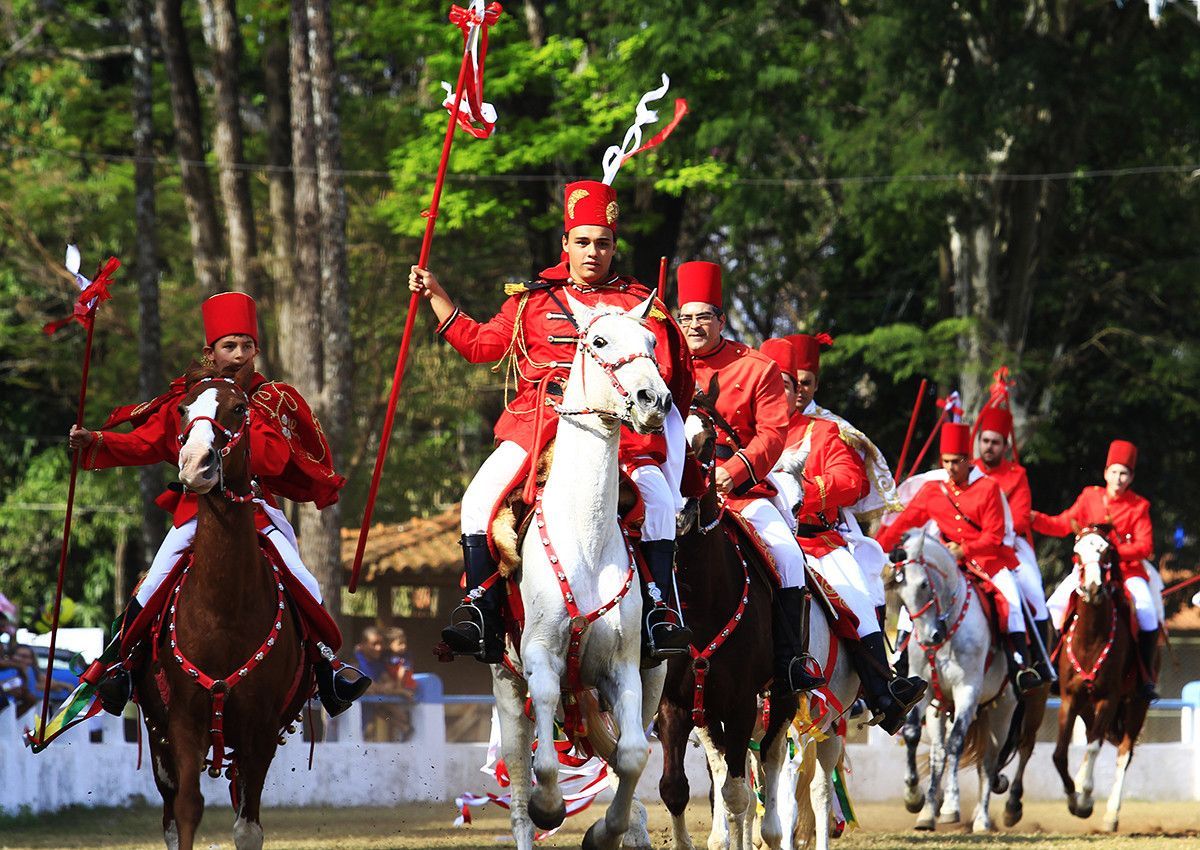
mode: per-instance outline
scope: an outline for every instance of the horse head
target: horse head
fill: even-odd
[[[589,413],[598,415],[615,429],[623,422],[642,434],[661,431],[672,402],[670,391],[659,373],[654,352],[656,337],[646,326],[645,322],[654,306],[654,294],[628,311],[613,307],[591,308],[578,302],[567,292],[567,299],[579,329],[576,355],[564,395],[563,415]],[[566,409],[578,403],[579,410]]]
[[[1094,604],[1098,602],[1111,576],[1116,559],[1116,550],[1109,537],[1112,527],[1108,524],[1100,524],[1076,529],[1076,538],[1073,548],[1073,558],[1075,569],[1080,571],[1079,584],[1076,592],[1087,604]]]
[[[948,634],[947,616],[953,603],[952,595],[956,586],[955,578],[957,567],[954,557],[937,539],[926,534],[923,529],[914,529],[905,534],[901,549],[893,555],[893,581],[902,603],[909,612],[918,641],[925,645],[937,645],[943,642]]]
[[[231,377],[211,367],[193,363],[185,375],[187,390],[179,406],[180,421],[178,469],[180,482],[197,494],[207,494],[217,486],[223,494],[235,501],[246,501],[231,493],[225,481],[243,482],[249,477],[248,458],[250,416],[249,391],[254,372],[249,363]]]

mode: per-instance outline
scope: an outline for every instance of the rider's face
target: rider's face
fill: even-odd
[[[678,320],[690,351],[694,356],[707,354],[718,346],[725,323],[725,316],[714,305],[697,301],[681,305],[678,316]]]
[[[812,371],[804,370],[798,370],[796,377],[796,384],[797,406],[799,410],[804,411],[812,401],[819,386],[818,375]]]
[[[967,484],[970,468],[970,461],[965,455],[953,454],[941,454],[941,465],[955,484],[961,486]]]
[[[1114,497],[1122,495],[1130,486],[1134,476],[1133,471],[1121,464],[1112,464],[1106,468],[1104,475],[1109,496]]]
[[[1005,437],[998,432],[990,431],[981,431],[979,439],[980,457],[988,467],[997,465],[1002,459],[1006,442]]]
[[[210,346],[204,347],[204,354],[211,358],[219,371],[223,372],[227,370],[236,371],[248,363],[252,363],[258,352],[258,348],[253,338],[247,335],[233,334],[219,338]]]
[[[607,279],[615,250],[615,241],[613,233],[609,228],[589,225],[575,227],[562,237],[563,250],[567,253],[570,272],[573,279],[582,284],[590,285],[602,282]]]

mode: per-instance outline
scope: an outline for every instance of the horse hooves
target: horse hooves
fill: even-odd
[[[918,818],[918,819],[914,826],[915,829],[921,831],[935,831],[935,818],[931,815],[930,816]]]
[[[1018,824],[1021,820],[1023,816],[1023,806],[1019,805],[1015,807],[1010,807],[1006,806],[1004,812],[1003,821],[1005,826],[1011,828]]]
[[[561,799],[555,809],[547,810],[542,808],[531,799],[528,806],[528,813],[531,820],[538,829],[546,831],[558,828],[565,821],[565,804]]]
[[[602,822],[598,821],[590,826],[585,834],[581,843],[582,850],[599,850],[600,845],[595,835],[597,828]]]
[[[991,784],[992,792],[996,794],[1003,794],[1007,792],[1010,785],[1009,780],[1005,774],[999,774],[992,778]]]
[[[943,812],[938,817],[938,823],[943,824],[958,824],[961,820],[961,814],[958,810],[953,812]]]
[[[990,822],[975,822],[972,826],[972,834],[988,834],[993,831]]]
[[[924,806],[924,796],[914,788],[911,793],[906,793],[904,802],[906,810],[912,814],[918,814]]]
[[[1119,818],[1111,818],[1105,817],[1104,828],[1105,831],[1114,833],[1118,831],[1119,823]]]
[[[1090,804],[1085,808],[1072,801],[1068,803],[1068,808],[1071,814],[1080,819],[1087,819],[1093,814],[1094,804]]]

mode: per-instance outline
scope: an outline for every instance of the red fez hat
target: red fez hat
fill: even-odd
[[[721,267],[715,263],[703,261],[691,261],[680,265],[677,271],[678,287],[678,302],[680,306],[694,302],[702,302],[721,308],[723,303],[722,296],[722,276]]]
[[[211,345],[222,337],[235,334],[246,335],[257,341],[258,336],[256,306],[255,301],[248,295],[238,292],[228,292],[214,295],[202,303],[202,313],[206,344]]]
[[[832,347],[834,343],[833,338],[827,333],[823,332],[815,335],[805,334],[797,334],[787,337],[795,351],[795,371],[807,371],[819,376],[820,370],[820,355],[822,351]]]
[[[1133,471],[1136,466],[1138,452],[1137,448],[1133,443],[1123,440],[1114,440],[1109,446],[1105,467],[1106,468],[1114,464],[1120,464]]]
[[[964,423],[944,422],[941,427],[940,438],[940,453],[966,456],[970,456],[970,428]]]
[[[1010,438],[1012,434],[1013,421],[1011,413],[1007,409],[996,407],[986,407],[980,413],[977,419],[977,432],[989,431],[1001,434],[1004,438]]]
[[[619,210],[615,190],[610,186],[598,181],[584,180],[568,184],[565,189],[564,214],[564,232],[568,233],[573,228],[579,226],[602,226],[616,232]]]
[[[775,362],[783,373],[795,378],[796,369],[795,364],[795,349],[787,338],[774,338],[764,341],[760,349],[761,353]]]

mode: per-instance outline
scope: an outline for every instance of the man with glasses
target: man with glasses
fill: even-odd
[[[726,319],[722,309],[721,268],[711,262],[689,262],[679,266],[678,275],[680,309],[678,319],[692,356],[697,388],[707,392],[714,377],[718,382],[717,412],[723,421],[718,423],[716,457],[718,461],[713,473],[718,492],[725,498],[725,503],[751,523],[774,560],[782,582],[773,619],[776,677],[797,692],[812,690],[825,682],[806,671],[807,638],[800,626],[807,621],[804,557],[788,521],[771,500],[778,492],[767,478],[785,448],[789,415],[782,375],[774,362],[749,346],[722,337]]]

